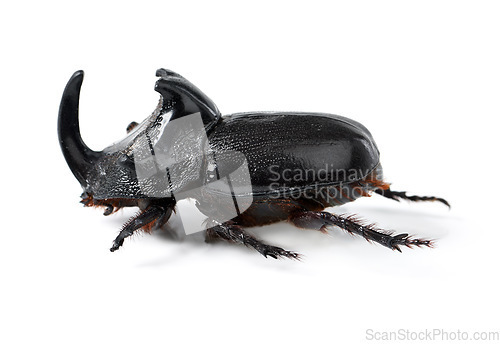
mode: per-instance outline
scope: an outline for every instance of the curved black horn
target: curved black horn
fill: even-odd
[[[60,105],[58,121],[58,135],[61,148],[67,162],[72,172],[83,187],[87,186],[86,175],[100,155],[102,153],[93,151],[86,146],[81,137],[79,126],[79,101],[80,91],[84,76],[84,72],[80,70],[74,73],[68,82],[64,91]]]

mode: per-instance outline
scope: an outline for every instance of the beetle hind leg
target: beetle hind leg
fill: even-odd
[[[378,194],[384,197],[394,200],[399,201],[403,199],[416,202],[423,201],[436,201],[442,203],[450,208],[450,205],[445,199],[432,196],[407,196],[405,191],[394,191],[389,188],[384,190],[379,188],[374,191]]]
[[[289,221],[299,228],[320,230],[325,231],[330,226],[337,226],[351,234],[356,234],[362,236],[368,241],[372,241],[394,250],[401,252],[400,245],[411,247],[416,246],[418,247],[423,246],[432,247],[434,241],[425,239],[415,239],[407,234],[403,234],[393,235],[393,233],[378,229],[373,225],[364,225],[352,216],[341,216],[332,214],[327,212],[313,211],[302,211],[290,214]]]
[[[285,250],[279,247],[266,244],[244,231],[242,227],[233,221],[230,221],[208,228],[206,234],[206,241],[209,242],[215,239],[222,239],[226,241],[242,244],[248,247],[252,247],[265,257],[271,257],[275,259],[282,258],[288,258],[298,260],[300,260],[301,256],[295,252]]]

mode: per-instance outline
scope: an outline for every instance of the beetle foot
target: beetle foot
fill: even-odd
[[[403,245],[412,248],[416,246],[417,247],[421,247],[423,246],[432,248],[434,246],[434,242],[433,240],[425,239],[414,239],[410,236],[407,234],[400,234],[393,237],[392,238],[388,243],[388,247],[394,250],[401,252],[399,245]]]
[[[300,260],[302,256],[298,253],[292,251],[288,251],[276,246],[265,245],[262,249],[258,249],[259,253],[261,253],[265,258],[271,257],[275,259],[283,258],[287,258],[296,260]]]
[[[431,196],[407,196],[405,191],[395,191],[388,189],[379,189],[381,188],[375,190],[375,193],[387,198],[397,201],[404,199],[409,201],[418,202],[422,201],[426,202],[428,201],[432,202],[434,201],[439,202],[445,205],[449,208],[451,208],[450,204],[445,199],[437,197]]]
[[[111,252],[113,252],[119,249],[123,244],[124,240],[119,241],[119,242],[115,240],[113,243],[112,247],[110,249]]]

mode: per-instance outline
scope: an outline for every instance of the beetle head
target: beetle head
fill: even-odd
[[[154,112],[133,130],[123,139],[99,152],[92,151],[82,140],[79,127],[79,97],[84,74],[82,70],[75,72],[68,82],[63,94],[59,111],[58,130],[60,145],[68,165],[86,193],[91,195],[96,199],[119,198],[149,198],[148,190],[153,190],[157,193],[159,189],[165,191],[165,195],[155,194],[155,197],[167,197],[167,193],[173,191],[164,189],[164,181],[153,176],[141,185],[137,175],[137,168],[136,164],[138,160],[147,160],[141,154],[155,154],[150,148],[152,142],[159,139],[168,123],[192,114],[199,113],[202,122],[201,127],[208,131],[220,120],[221,116],[215,104],[195,86],[177,73],[164,69],[158,69],[156,75],[161,78],[156,82],[155,90],[161,94],[160,102]],[[194,159],[185,162],[192,165],[181,169],[186,171],[186,177],[178,179],[187,182],[196,178],[192,164]],[[195,146],[193,152],[199,148]],[[185,145],[183,140],[181,146]]]

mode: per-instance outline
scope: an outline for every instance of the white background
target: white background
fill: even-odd
[[[499,331],[498,318],[499,301],[498,132],[500,77],[500,6],[495,1],[457,1],[277,2],[164,2],[82,2],[28,1],[1,5],[0,106],[2,133],[0,276],[0,342],[5,343],[168,343],[317,343],[366,342],[367,330],[382,331],[441,329],[448,331]],[[439,204],[402,204],[372,196],[331,211],[358,215],[381,227],[438,239],[435,249],[404,249],[401,254],[334,229],[327,235],[299,230],[285,223],[252,230],[265,241],[305,254],[302,262],[268,259],[249,249],[224,243],[207,245],[199,235],[176,241],[161,233],[134,236],[117,253],[108,252],[113,238],[133,211],[107,217],[78,203],[81,188],[62,158],[56,132],[58,105],[66,82],[74,71],[82,68],[86,73],[81,96],[81,133],[88,145],[97,151],[122,137],[129,122],[146,118],[157,104],[158,94],[153,91],[156,68],[170,68],[186,77],[213,99],[223,113],[259,110],[285,110],[330,112],[350,117],[368,126],[377,142],[388,181],[393,182],[393,189],[445,197],[452,205],[451,211]]]

